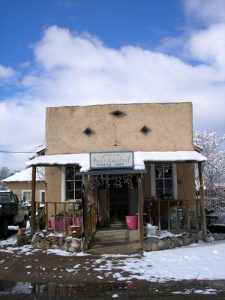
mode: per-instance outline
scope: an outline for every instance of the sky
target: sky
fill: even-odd
[[[225,0],[74,0],[0,0],[0,151],[31,151],[45,142],[45,109],[49,106],[76,105],[86,105],[106,103],[163,102],[178,102],[189,101],[193,102],[194,122],[194,130],[216,131],[220,135],[225,134]],[[0,152],[0,166],[7,166],[13,170],[23,169],[30,154],[9,154]]]

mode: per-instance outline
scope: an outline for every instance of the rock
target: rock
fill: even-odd
[[[70,246],[69,249],[70,252],[80,252],[81,250],[81,240],[74,238],[72,238],[72,241]]]

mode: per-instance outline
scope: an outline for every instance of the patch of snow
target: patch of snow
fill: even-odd
[[[32,168],[27,168],[27,169],[20,171],[11,176],[8,177],[1,181],[6,182],[31,182],[32,178]],[[36,177],[36,181],[44,181],[45,179],[45,168],[43,167],[39,167],[38,169],[37,167]]]
[[[143,152],[139,151],[134,153],[134,169],[145,169],[145,161],[157,162],[164,161],[162,162],[170,161],[176,162],[185,161],[206,161],[207,159],[206,157],[196,151],[178,151],[148,152]],[[31,160],[26,162],[26,166],[38,165],[42,164],[43,165],[58,165],[77,164],[81,167],[80,171],[86,171],[90,170],[90,162],[89,153],[81,153],[79,154],[73,154],[51,155],[47,155],[39,156]]]
[[[15,236],[17,235],[13,236],[5,240],[1,241],[0,242],[0,246],[8,246],[8,245],[12,246],[16,244],[17,242],[17,236]],[[0,250],[1,252],[1,248]]]
[[[64,250],[58,249],[49,249],[45,252],[47,252],[47,254],[55,254],[61,256],[85,256],[90,255],[82,252],[76,252],[78,253],[74,252],[75,253],[68,252]]]
[[[112,298],[118,298],[120,296],[118,294],[114,294],[113,293]]]
[[[113,258],[107,257],[107,259],[97,259],[93,264],[94,270],[99,271],[111,271],[118,280],[130,280],[135,279],[142,280],[146,280],[154,282],[163,282],[171,280],[214,280],[225,279],[225,262],[224,258],[225,248],[225,242],[223,241],[208,244],[202,243],[193,246],[189,246],[167,250],[151,252],[144,252],[143,257]],[[124,275],[126,271],[130,275]]]
[[[10,225],[9,227],[8,225],[8,230],[11,231],[17,231],[19,227],[20,226],[14,226]]]

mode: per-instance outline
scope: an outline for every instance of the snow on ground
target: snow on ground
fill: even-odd
[[[66,250],[56,249],[49,249],[45,252],[47,252],[47,254],[53,254],[61,256],[88,256],[89,254],[81,252],[77,253],[73,253],[65,251]]]
[[[134,279],[145,280],[156,282],[163,282],[171,280],[190,280],[194,279],[199,280],[208,280],[225,279],[225,262],[224,258],[225,248],[225,242],[216,242],[209,244],[199,243],[201,244],[193,244],[189,246],[167,250],[151,252],[144,252],[143,257],[112,258],[113,259],[103,257],[94,262],[95,265],[94,270],[99,271],[110,271],[113,277],[120,281],[125,280],[130,280]]]
[[[8,245],[12,246],[15,245],[17,241],[17,237],[15,235],[5,240],[0,241],[0,247],[3,246],[10,246]]]
[[[105,254],[94,260],[92,256],[83,252],[79,253],[71,253],[58,249],[50,249],[46,251],[35,249],[32,246],[28,245],[21,247],[15,247],[16,237],[10,237],[9,239],[0,242],[0,252],[4,252],[13,253],[21,255],[30,255],[39,252],[47,254],[53,254],[63,256],[87,256],[87,262],[91,263],[90,269],[91,268],[96,271],[100,271],[102,276],[107,277],[111,275],[113,278],[119,281],[128,281],[133,279],[150,281],[155,282],[163,282],[171,280],[221,280],[225,280],[225,262],[224,258],[225,248],[225,241],[219,241],[207,244],[202,242],[200,243],[174,249],[151,252],[144,252],[143,255],[123,255],[119,254],[115,255]],[[69,272],[76,272],[76,267],[73,267],[73,269],[67,271]]]

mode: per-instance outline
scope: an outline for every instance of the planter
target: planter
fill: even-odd
[[[138,229],[138,216],[125,216],[126,220],[126,224],[128,229],[130,230],[134,230]]]
[[[75,237],[80,238],[82,234],[82,228],[79,226],[72,225],[67,227],[67,232],[69,236],[70,236],[74,235]]]

